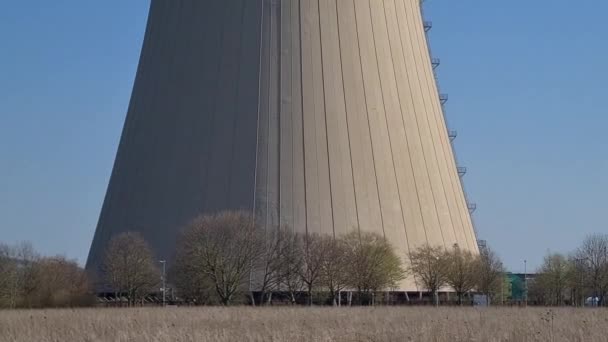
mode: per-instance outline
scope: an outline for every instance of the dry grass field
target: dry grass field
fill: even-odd
[[[481,341],[608,341],[608,311],[575,309],[484,309],[462,308],[379,307],[375,308],[219,308],[115,309],[52,310],[44,311],[0,311],[0,341],[68,342],[95,341],[130,342],[201,341],[234,342],[261,341],[285,341],[294,342],[303,341],[344,342],[368,341],[372,342],[433,341]]]

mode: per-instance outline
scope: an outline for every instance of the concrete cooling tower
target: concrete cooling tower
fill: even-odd
[[[357,229],[383,234],[396,248],[407,265],[409,251],[424,244],[463,248],[478,253],[475,233],[451,144],[429,52],[419,0],[152,0],[141,58],[115,164],[87,264],[88,269],[99,269],[106,245],[113,235],[127,231],[140,231],[148,241],[159,259],[171,259],[179,230],[199,214],[235,209],[250,210],[265,227],[288,226],[299,232],[341,235]],[[401,290],[418,291],[412,278],[401,283]]]

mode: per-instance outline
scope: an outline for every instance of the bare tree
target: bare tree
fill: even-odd
[[[568,257],[568,261],[569,265],[567,277],[568,288],[570,288],[572,292],[571,298],[574,305],[583,306],[585,303],[585,298],[592,295],[592,293],[586,283],[588,279],[587,270],[587,263],[583,257],[581,259],[577,251]]]
[[[422,245],[410,253],[410,271],[421,284],[433,295],[434,301],[437,305],[439,300],[438,295],[439,290],[448,283],[448,275],[447,264],[445,260],[445,256],[443,247],[433,247],[429,245]]]
[[[33,246],[30,242],[23,242],[14,247],[14,258],[19,262],[18,278],[17,287],[13,290],[15,299],[21,299],[22,303],[34,293],[38,285],[37,280],[37,270],[36,265],[40,259],[40,255],[35,250]]]
[[[325,251],[320,270],[320,282],[329,292],[334,306],[338,305],[339,296],[341,291],[345,289],[349,281],[349,273],[350,261],[348,257],[348,247],[343,239],[335,239],[331,236],[323,237],[323,248]]]
[[[175,259],[169,271],[169,276],[171,283],[175,286],[178,291],[180,298],[188,303],[196,305],[210,304],[216,302],[216,298],[215,285],[208,275],[200,270],[200,265],[193,263],[189,254],[190,250],[185,250],[179,247],[183,244],[178,242]]]
[[[570,264],[565,256],[557,253],[546,255],[542,265],[537,272],[538,274],[533,284],[543,292],[545,299],[545,304],[558,306],[563,304],[568,283],[568,279],[570,268]]]
[[[445,280],[447,284],[453,288],[457,295],[458,299],[458,304],[462,306],[463,295],[473,289],[476,283],[476,267],[478,264],[477,258],[469,251],[462,251],[457,244],[453,249],[446,252],[443,257],[446,263],[445,268]]]
[[[246,287],[254,266],[263,251],[262,234],[255,224],[251,215],[243,212],[223,212],[215,215],[203,216],[195,219],[183,233],[177,247],[181,254],[180,263],[185,263],[195,278],[201,280],[208,278],[213,285],[217,296],[222,305],[230,305],[236,295]]]
[[[132,232],[129,232],[118,235],[111,239],[105,254],[103,269],[106,281],[112,288],[118,296],[125,295],[130,306],[135,304],[146,295],[152,292],[154,286],[158,284],[160,278],[160,274],[157,267],[150,248],[148,244],[140,234]]]
[[[280,290],[285,290],[288,294],[291,305],[296,304],[296,297],[298,293],[302,292],[304,285],[301,275],[302,275],[303,259],[303,242],[300,236],[294,233],[287,231],[285,231],[279,247],[278,281]]]
[[[263,243],[264,248],[259,258],[255,263],[252,277],[254,282],[251,290],[255,289],[259,291],[261,304],[272,300],[272,292],[278,289],[281,281],[281,253],[283,246],[293,233],[285,227],[280,227],[275,230],[266,233],[267,237]]]
[[[84,306],[92,304],[93,300],[86,272],[74,261],[67,260],[65,257],[59,256],[55,257],[46,257],[39,260],[35,265],[35,288],[25,300],[26,307],[38,307],[42,308],[51,307],[71,307]]]
[[[302,266],[299,270],[302,281],[306,286],[308,297],[308,304],[313,305],[313,292],[319,285],[321,279],[323,266],[326,259],[326,256],[329,251],[326,247],[325,238],[317,234],[307,234],[302,236],[302,244],[301,248],[302,258]]]
[[[19,276],[18,271],[18,265],[17,260],[15,260],[12,252],[12,248],[8,245],[0,244],[0,307],[5,307],[14,308],[16,304],[16,295],[15,291],[18,287],[18,280]]]
[[[594,234],[587,237],[575,253],[575,259],[579,260],[579,265],[584,275],[584,283],[590,290],[594,298],[599,298],[601,304],[605,306],[604,298],[608,289],[608,235],[604,234]]]
[[[405,273],[401,265],[401,261],[395,252],[391,244],[378,234],[353,232],[343,238],[347,248],[347,257],[350,261],[349,268],[349,278],[348,285],[353,288],[357,289],[360,303],[363,300],[363,296],[371,297],[371,305],[375,304],[375,292],[395,287],[400,280],[404,279]]]
[[[19,307],[32,308],[85,306],[92,304],[92,298],[87,277],[84,271],[76,262],[67,260],[63,257],[40,258],[30,243],[22,243],[16,246],[0,245],[0,307],[14,308]]]
[[[26,299],[30,297],[38,285],[37,280],[36,265],[40,258],[32,246],[30,242],[23,242],[13,246],[4,245],[0,246],[0,268],[4,269],[6,273],[2,275],[2,281],[6,287],[0,290],[0,299],[4,298],[5,305],[10,308],[27,305]]]
[[[497,254],[488,247],[485,247],[480,250],[480,256],[478,260],[476,282],[477,290],[491,299],[500,292],[504,276],[504,267]]]
[[[62,305],[70,307],[87,306],[92,305],[95,301],[90,280],[87,272],[74,260],[68,260],[63,257],[57,257],[50,259],[59,265],[56,272],[62,274],[63,284],[61,284],[62,290],[57,291],[63,294],[65,300]]]

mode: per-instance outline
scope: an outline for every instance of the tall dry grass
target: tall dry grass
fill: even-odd
[[[371,308],[234,308],[96,309],[32,311],[0,311],[0,341],[70,342],[75,341],[149,342],[160,341],[215,341],[219,342],[276,341],[344,341],[400,342],[407,341],[488,341],[608,341],[608,311],[580,309],[500,309],[393,307]]]

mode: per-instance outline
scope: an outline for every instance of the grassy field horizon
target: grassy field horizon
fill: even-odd
[[[206,341],[222,342],[233,341],[287,341],[360,342],[434,341],[438,342],[467,341],[489,342],[494,341],[606,341],[608,337],[608,310],[563,308],[483,308],[376,307],[331,308],[313,307],[270,307],[262,308],[240,307],[201,307],[195,308],[72,309],[0,311],[0,342],[43,342],[102,341],[125,342]]]

